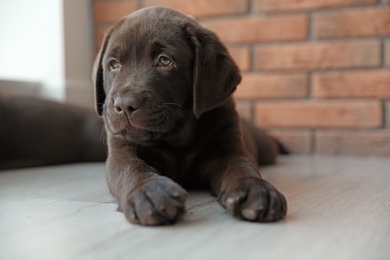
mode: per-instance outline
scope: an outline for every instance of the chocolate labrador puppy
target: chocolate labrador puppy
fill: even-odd
[[[257,162],[265,164],[274,162],[277,150],[275,141],[248,124],[241,123],[231,96],[241,79],[240,72],[225,47],[214,33],[202,27],[194,20],[173,10],[157,7],[140,9],[124,18],[107,32],[95,65],[93,78],[95,83],[97,113],[104,118],[109,148],[106,170],[109,189],[119,202],[119,208],[130,222],[145,225],[162,225],[172,223],[183,213],[187,192],[181,187],[208,186],[228,213],[240,219],[257,222],[278,221],[286,215],[287,205],[283,195],[261,177]]]

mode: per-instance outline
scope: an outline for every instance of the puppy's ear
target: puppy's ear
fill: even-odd
[[[95,60],[92,72],[92,80],[94,85],[95,93],[95,108],[98,115],[101,116],[103,111],[103,106],[106,98],[106,94],[104,90],[103,67],[102,61],[109,41],[112,30],[112,28],[110,28],[106,33],[104,38],[103,43],[95,59]]]
[[[241,76],[238,68],[225,47],[219,39],[216,34],[196,24],[187,27],[187,31],[190,35],[191,41],[194,47],[194,60],[193,83],[193,105],[194,115],[198,118],[204,113],[217,107],[224,103],[232,94],[241,80]]]

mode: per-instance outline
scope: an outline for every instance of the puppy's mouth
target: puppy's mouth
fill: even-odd
[[[138,110],[130,115],[121,115],[112,110],[107,110],[104,117],[107,126],[107,130],[113,134],[122,136],[130,141],[141,144],[149,144],[150,142],[154,142],[160,139],[174,128],[175,122],[182,113],[175,110],[171,111],[163,107],[161,107],[153,111]]]

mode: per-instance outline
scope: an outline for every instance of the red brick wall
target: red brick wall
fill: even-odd
[[[95,0],[93,9],[96,28],[96,42],[99,47],[106,28],[123,16],[142,7],[154,5],[166,6],[194,16],[202,25],[216,32],[227,46],[242,71],[243,79],[235,95],[240,113],[278,137],[295,153],[339,154],[369,156],[390,156],[390,1],[386,0]]]

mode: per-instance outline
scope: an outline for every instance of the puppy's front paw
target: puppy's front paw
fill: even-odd
[[[149,180],[131,192],[127,197],[125,205],[123,206],[123,210],[126,217],[131,223],[145,225],[165,225],[174,223],[184,211],[185,202],[187,197],[187,192],[180,186],[168,178],[164,177],[157,177]]]
[[[243,178],[226,188],[219,198],[219,201],[227,211],[227,212],[236,217],[242,219],[255,222],[268,222],[277,221],[285,217],[287,210],[287,203],[285,197],[269,183],[263,180],[256,178]]]

